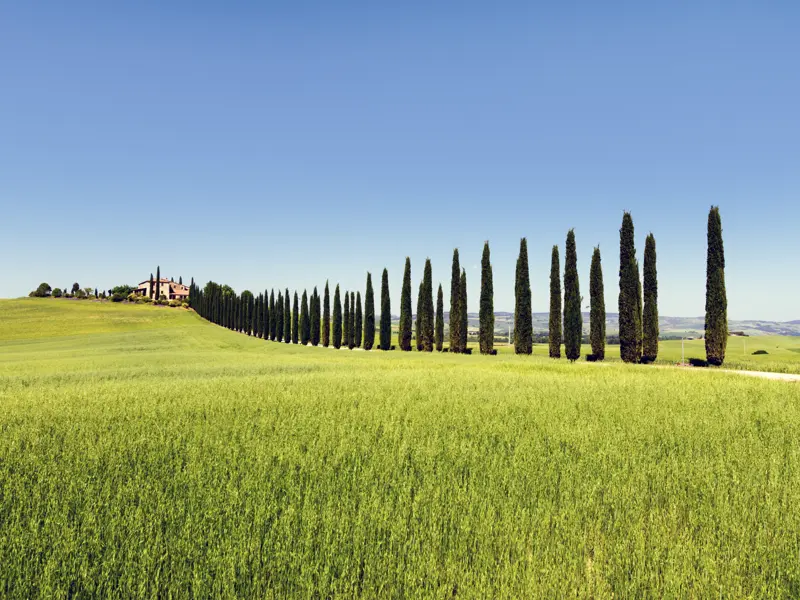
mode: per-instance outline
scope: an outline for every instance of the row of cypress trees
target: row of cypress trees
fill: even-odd
[[[228,328],[269,340],[325,346],[373,349],[376,330],[375,302],[371,274],[367,273],[363,310],[361,292],[344,292],[344,303],[338,284],[334,292],[332,313],[328,282],[321,299],[315,287],[310,297],[305,290],[300,301],[295,291],[292,307],[288,288],[276,298],[273,290],[255,296],[248,290],[237,296],[230,287],[210,282],[201,290],[192,279],[189,303],[205,318]],[[620,357],[626,362],[654,362],[658,354],[658,292],[655,238],[651,232],[645,240],[643,282],[635,250],[633,221],[630,212],[624,212],[620,230],[619,319]],[[563,314],[559,247],[552,247],[550,281],[549,357],[560,358],[562,343],[567,358],[572,361],[580,358],[583,329],[575,236],[572,228],[566,238],[563,283]],[[709,214],[706,301],[706,351],[709,364],[723,364],[727,341],[727,303],[724,278],[724,254],[719,208],[713,206]],[[431,352],[444,350],[444,313],[443,290],[439,283],[434,313],[431,260],[427,258],[416,298],[416,350]],[[514,326],[514,349],[517,354],[531,354],[533,347],[532,307],[527,244],[527,239],[522,237],[516,267]],[[450,287],[449,352],[468,353],[467,279],[456,248],[453,253]],[[590,270],[590,319],[589,336],[592,352],[586,359],[598,361],[605,359],[606,323],[603,275],[600,248],[594,247]],[[482,254],[479,320],[479,349],[482,354],[493,354],[494,328],[493,279],[489,245],[486,241]],[[402,351],[412,350],[411,260],[407,256],[404,269],[397,343]],[[381,310],[378,335],[378,349],[392,350],[391,309],[387,269],[383,269],[381,283]]]
[[[644,278],[645,300],[642,308],[642,286],[639,275],[639,268],[635,253],[633,221],[630,213],[624,212],[620,233],[620,271],[619,319],[620,355],[625,362],[651,362],[656,359],[658,350],[658,323],[655,237],[649,233],[646,242]],[[559,246],[553,246],[551,255],[549,333],[549,357],[560,358],[563,343],[566,358],[572,361],[580,358],[583,330],[582,299],[578,278],[575,234],[572,228],[567,234],[565,249],[565,263],[563,281],[563,314]],[[606,314],[604,298],[604,287],[600,248],[594,247],[590,270],[590,321],[589,336],[592,352],[586,359],[601,362],[605,357],[606,333]],[[527,243],[522,238],[517,266],[517,312],[526,316],[530,300],[530,286],[527,271]],[[532,336],[530,324],[527,320],[515,328],[515,350],[521,354],[531,354]]]

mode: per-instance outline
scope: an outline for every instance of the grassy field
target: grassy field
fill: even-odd
[[[33,299],[0,303],[0,596],[17,598],[118,597],[424,597],[428,598],[613,597],[799,597],[800,581],[800,386],[708,370],[673,370],[613,363],[598,365],[501,354],[497,357],[337,351],[264,342],[210,325],[186,310]]]

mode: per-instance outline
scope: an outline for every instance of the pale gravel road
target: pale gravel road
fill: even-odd
[[[795,382],[800,382],[800,375],[796,374],[791,374],[771,372],[751,371],[743,370],[723,369],[722,371],[729,373],[735,373],[743,375],[775,380]]]

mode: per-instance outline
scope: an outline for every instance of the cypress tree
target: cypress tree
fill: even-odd
[[[515,299],[514,334],[515,354],[532,354],[532,305],[528,263],[527,240],[523,237],[520,243],[520,249],[516,267]]]
[[[495,321],[493,305],[493,275],[490,260],[490,251],[488,241],[485,241],[481,263],[481,284],[479,314],[479,345],[481,354],[490,354],[493,348]]]
[[[288,344],[292,342],[292,319],[291,300],[288,288],[286,288],[284,295],[284,342]]]
[[[398,345],[402,351],[411,351],[411,326],[412,316],[411,293],[411,268],[410,257],[406,258],[403,280],[401,296],[400,316],[398,338]]]
[[[350,315],[350,295],[348,291],[345,291],[344,296],[344,307],[342,328],[343,332],[342,337],[342,345],[349,347],[349,337]]]
[[[365,294],[364,317],[364,350],[371,350],[374,344],[375,332],[375,315],[374,294],[372,282],[370,273],[367,273],[366,289]]]
[[[320,328],[321,324],[320,303],[320,299],[317,288],[315,287],[312,294],[311,315],[311,321],[310,325],[311,333],[311,342],[313,346],[318,346],[320,342]]]
[[[558,245],[554,245],[552,249],[551,261],[550,284],[549,339],[549,356],[552,358],[561,358],[562,331],[562,321],[561,312],[562,308],[561,297],[560,260]]]
[[[241,296],[242,300],[242,332],[251,336],[252,328],[253,305],[254,299],[253,294],[248,290],[243,291]]]
[[[279,292],[276,303],[276,313],[275,317],[276,335],[276,340],[279,342],[283,342],[284,320],[283,316],[284,304],[283,297],[280,289]]]
[[[435,325],[435,342],[436,350],[440,352],[443,350],[444,334],[444,314],[443,291],[440,283],[438,287],[437,298],[436,318]]]
[[[428,258],[425,263],[424,269],[420,307],[417,318],[420,323],[421,341],[421,347],[424,352],[432,352],[434,344],[434,315],[432,291],[432,268],[430,259]]]
[[[297,292],[295,290],[293,299],[292,318],[292,343],[297,344],[299,340],[299,301]]]
[[[634,230],[631,214],[625,211],[620,232],[620,262],[619,277],[620,281],[619,306],[619,324],[620,354],[623,362],[635,363],[640,361],[641,333],[641,323],[638,298],[640,286],[638,274],[638,264],[635,257]]]
[[[727,301],[724,272],[725,264],[721,219],[718,206],[712,206],[709,212],[707,234],[707,272],[706,295],[705,341],[707,361],[711,364],[718,366],[724,362],[728,336]]]
[[[593,356],[596,361],[600,361],[604,360],[606,337],[606,316],[604,300],[604,287],[601,260],[601,256],[599,247],[595,247],[592,258],[590,274],[590,338]]]
[[[422,351],[422,335],[421,331],[422,317],[422,313],[423,309],[422,306],[424,290],[424,281],[420,281],[417,300],[415,326],[415,336],[414,338],[417,351]]]
[[[329,289],[329,284],[327,280],[326,281],[324,292],[323,305],[322,332],[322,345],[327,348],[330,344],[331,322],[331,313]]]
[[[363,328],[363,318],[361,302],[361,297],[360,292],[357,292],[355,301],[356,305],[353,332],[354,339],[353,340],[353,346],[357,348],[361,348]]]
[[[644,301],[642,322],[643,326],[643,349],[642,354],[643,362],[654,362],[658,354],[658,341],[659,333],[657,296],[656,241],[651,232],[646,239],[644,257],[643,283]]]
[[[262,319],[263,336],[265,340],[269,340],[269,290],[264,290],[264,315]]]
[[[301,302],[300,317],[300,341],[302,345],[307,345],[310,340],[310,323],[308,301],[307,293],[304,289]]]
[[[459,292],[459,346],[460,352],[466,351],[467,347],[468,325],[467,290],[467,285],[466,272],[462,269]]]
[[[158,300],[160,299],[160,284],[161,280],[160,275],[160,266],[157,266],[156,283],[156,294],[155,299]]]
[[[388,275],[388,271],[384,268],[382,276],[381,303],[380,328],[380,350],[391,350],[391,314]]]
[[[150,276],[149,285],[149,297],[152,299],[154,296],[155,291],[153,274],[151,272]]]
[[[567,235],[565,257],[564,292],[564,340],[566,357],[571,361],[577,360],[580,356],[582,332],[582,325],[581,300],[577,267],[577,260],[574,230],[572,228]]]
[[[256,297],[254,304],[253,330],[253,335],[256,337],[260,337],[260,329],[261,307],[261,302],[260,297]]]
[[[459,344],[461,337],[459,332],[460,320],[460,315],[459,311],[460,305],[459,297],[461,272],[458,249],[456,248],[453,253],[451,272],[450,320],[449,339],[450,337],[450,352],[458,353],[462,350]]]
[[[341,347],[342,337],[342,307],[341,303],[339,285],[337,284],[334,295],[333,306],[333,338],[332,342],[335,349],[339,349]]]
[[[354,292],[350,292],[349,295],[350,296],[349,301],[350,309],[348,314],[347,333],[346,344],[349,349],[353,349],[355,336],[354,335],[355,313],[355,296]]]
[[[274,289],[270,291],[269,310],[269,338],[271,341],[275,341],[277,332],[276,327],[276,307],[275,302]]]

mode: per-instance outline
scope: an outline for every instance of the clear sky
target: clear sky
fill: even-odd
[[[363,289],[365,273],[371,271],[378,287],[382,268],[388,267],[396,313],[405,255],[412,257],[414,297],[426,255],[448,298],[451,249],[458,246],[468,275],[470,311],[477,311],[480,256],[484,239],[491,241],[496,311],[513,310],[514,269],[520,236],[528,237],[534,311],[547,311],[550,249],[575,227],[582,293],[588,300],[588,275],[592,246],[602,247],[608,311],[617,309],[618,232],[623,210],[632,211],[640,260],[648,231],[657,238],[661,314],[693,317],[704,312],[706,222],[709,205],[720,204],[726,250],[730,318],[800,319],[800,4],[791,2],[407,2],[91,2],[69,2],[7,2],[0,4],[0,297],[22,296],[41,283],[108,287],[145,280],[159,263],[165,276],[213,280],[256,291],[268,287],[310,288],[329,279],[349,289]]]

